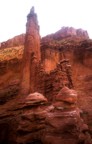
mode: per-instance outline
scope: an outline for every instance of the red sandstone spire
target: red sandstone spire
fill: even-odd
[[[39,28],[38,24],[37,17],[36,13],[34,11],[34,7],[32,7],[29,14],[28,13],[27,20],[26,29],[25,44],[24,48],[23,63],[22,81],[21,82],[21,93],[25,95],[30,93],[34,91],[34,86],[35,80],[36,79],[35,72],[36,67],[35,66],[36,62],[39,63],[41,58],[40,55],[40,41]],[[35,79],[32,79],[34,78],[35,76]]]

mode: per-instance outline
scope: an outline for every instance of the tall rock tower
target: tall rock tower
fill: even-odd
[[[35,85],[37,77],[36,76],[37,72],[37,68],[39,64],[41,58],[40,49],[40,41],[39,28],[38,24],[37,17],[36,13],[34,11],[34,7],[32,7],[29,14],[28,13],[27,19],[26,30],[25,43],[24,47],[23,64],[22,74],[21,85],[21,94],[24,94],[25,95],[35,91]]]

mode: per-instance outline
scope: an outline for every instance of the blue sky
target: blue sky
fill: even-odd
[[[92,22],[91,18],[92,10],[92,0],[0,0],[0,42],[1,42],[8,39],[25,32],[26,28],[25,29],[26,21],[26,17],[30,10],[33,5],[37,14],[40,27],[40,32],[41,36],[45,36],[46,35],[54,32],[58,30],[63,26],[71,26],[77,28],[81,28],[87,30],[89,34],[90,38],[92,38]]]

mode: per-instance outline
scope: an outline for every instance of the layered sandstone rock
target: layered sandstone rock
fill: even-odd
[[[51,105],[49,104],[47,99],[41,94],[36,92],[25,96],[21,95],[20,97],[16,97],[9,102],[8,102],[0,107],[0,143],[18,144],[22,143],[25,144],[29,143],[38,144],[50,144],[48,143],[59,144],[63,143],[67,144],[71,144],[86,143],[91,144],[91,139],[87,125],[85,125],[80,116],[80,111],[77,107],[76,105],[75,92],[74,90],[71,90],[65,87],[60,92],[61,96],[57,99],[58,95],[56,97],[54,101]],[[73,98],[74,95],[74,101],[73,100],[71,104],[69,99],[67,99],[67,103],[61,98],[63,97]]]
[[[55,96],[56,95],[57,95],[60,90],[61,89],[65,86],[70,87],[68,88],[73,88],[73,84],[72,77],[71,67],[69,65],[69,60],[65,59],[67,60],[64,59],[58,63],[55,69],[49,72],[49,73],[44,69],[41,70],[41,68],[38,75],[38,79],[36,87],[39,92],[44,94],[48,99],[48,100],[52,102]],[[42,67],[43,69],[43,66]]]
[[[47,99],[42,95],[38,93],[35,93],[24,97],[22,96],[14,98],[11,102],[7,103],[4,105],[0,107],[0,143],[4,143],[8,144],[8,143],[12,144],[14,143],[18,144],[23,143],[38,143],[36,144],[40,143],[41,139],[41,134],[42,136],[43,131],[45,128],[45,119],[47,111],[46,109]]]
[[[79,106],[82,110],[82,116],[85,121],[89,126],[92,133],[92,125],[91,127],[92,119],[92,110],[91,105],[92,101],[91,96],[92,98],[92,65],[92,40],[84,40],[68,38],[64,38],[66,39],[56,41],[52,40],[49,44],[49,42],[45,43],[42,44],[42,59],[44,67],[46,71],[50,71],[54,69],[59,61],[63,59],[64,57],[69,59],[72,66],[72,75],[73,83],[75,88],[78,92],[79,95],[78,100],[78,104]],[[48,66],[49,64],[49,68]]]
[[[43,143],[47,144],[51,143],[52,144],[62,144],[60,143],[68,144],[72,144],[87,143],[91,144],[92,142],[87,125],[85,124],[84,123],[80,116],[80,111],[77,107],[77,95],[76,91],[73,90],[66,87],[64,87],[64,89],[63,87],[57,96],[56,94],[53,105],[53,109],[47,113],[46,121],[47,127],[46,125],[45,135],[43,137]]]
[[[3,49],[0,50],[0,104],[2,104],[6,102],[11,99],[17,95],[19,90],[19,86],[21,75],[21,68],[23,51],[23,46],[18,46],[20,47],[16,47]]]

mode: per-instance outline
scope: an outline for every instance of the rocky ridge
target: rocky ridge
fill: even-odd
[[[15,37],[3,42],[1,42],[1,44],[0,48],[5,48],[16,47],[17,46],[24,45],[25,39],[25,34],[20,34],[22,35],[15,36]]]
[[[87,31],[86,31],[82,29],[76,29],[72,27],[62,27],[61,29],[56,32],[52,34],[50,34],[42,38],[42,41],[46,42],[45,41],[47,42],[53,40],[61,40],[65,38],[71,37],[72,39],[72,37],[76,39],[76,38],[83,39],[89,39],[89,35],[88,35]]]

